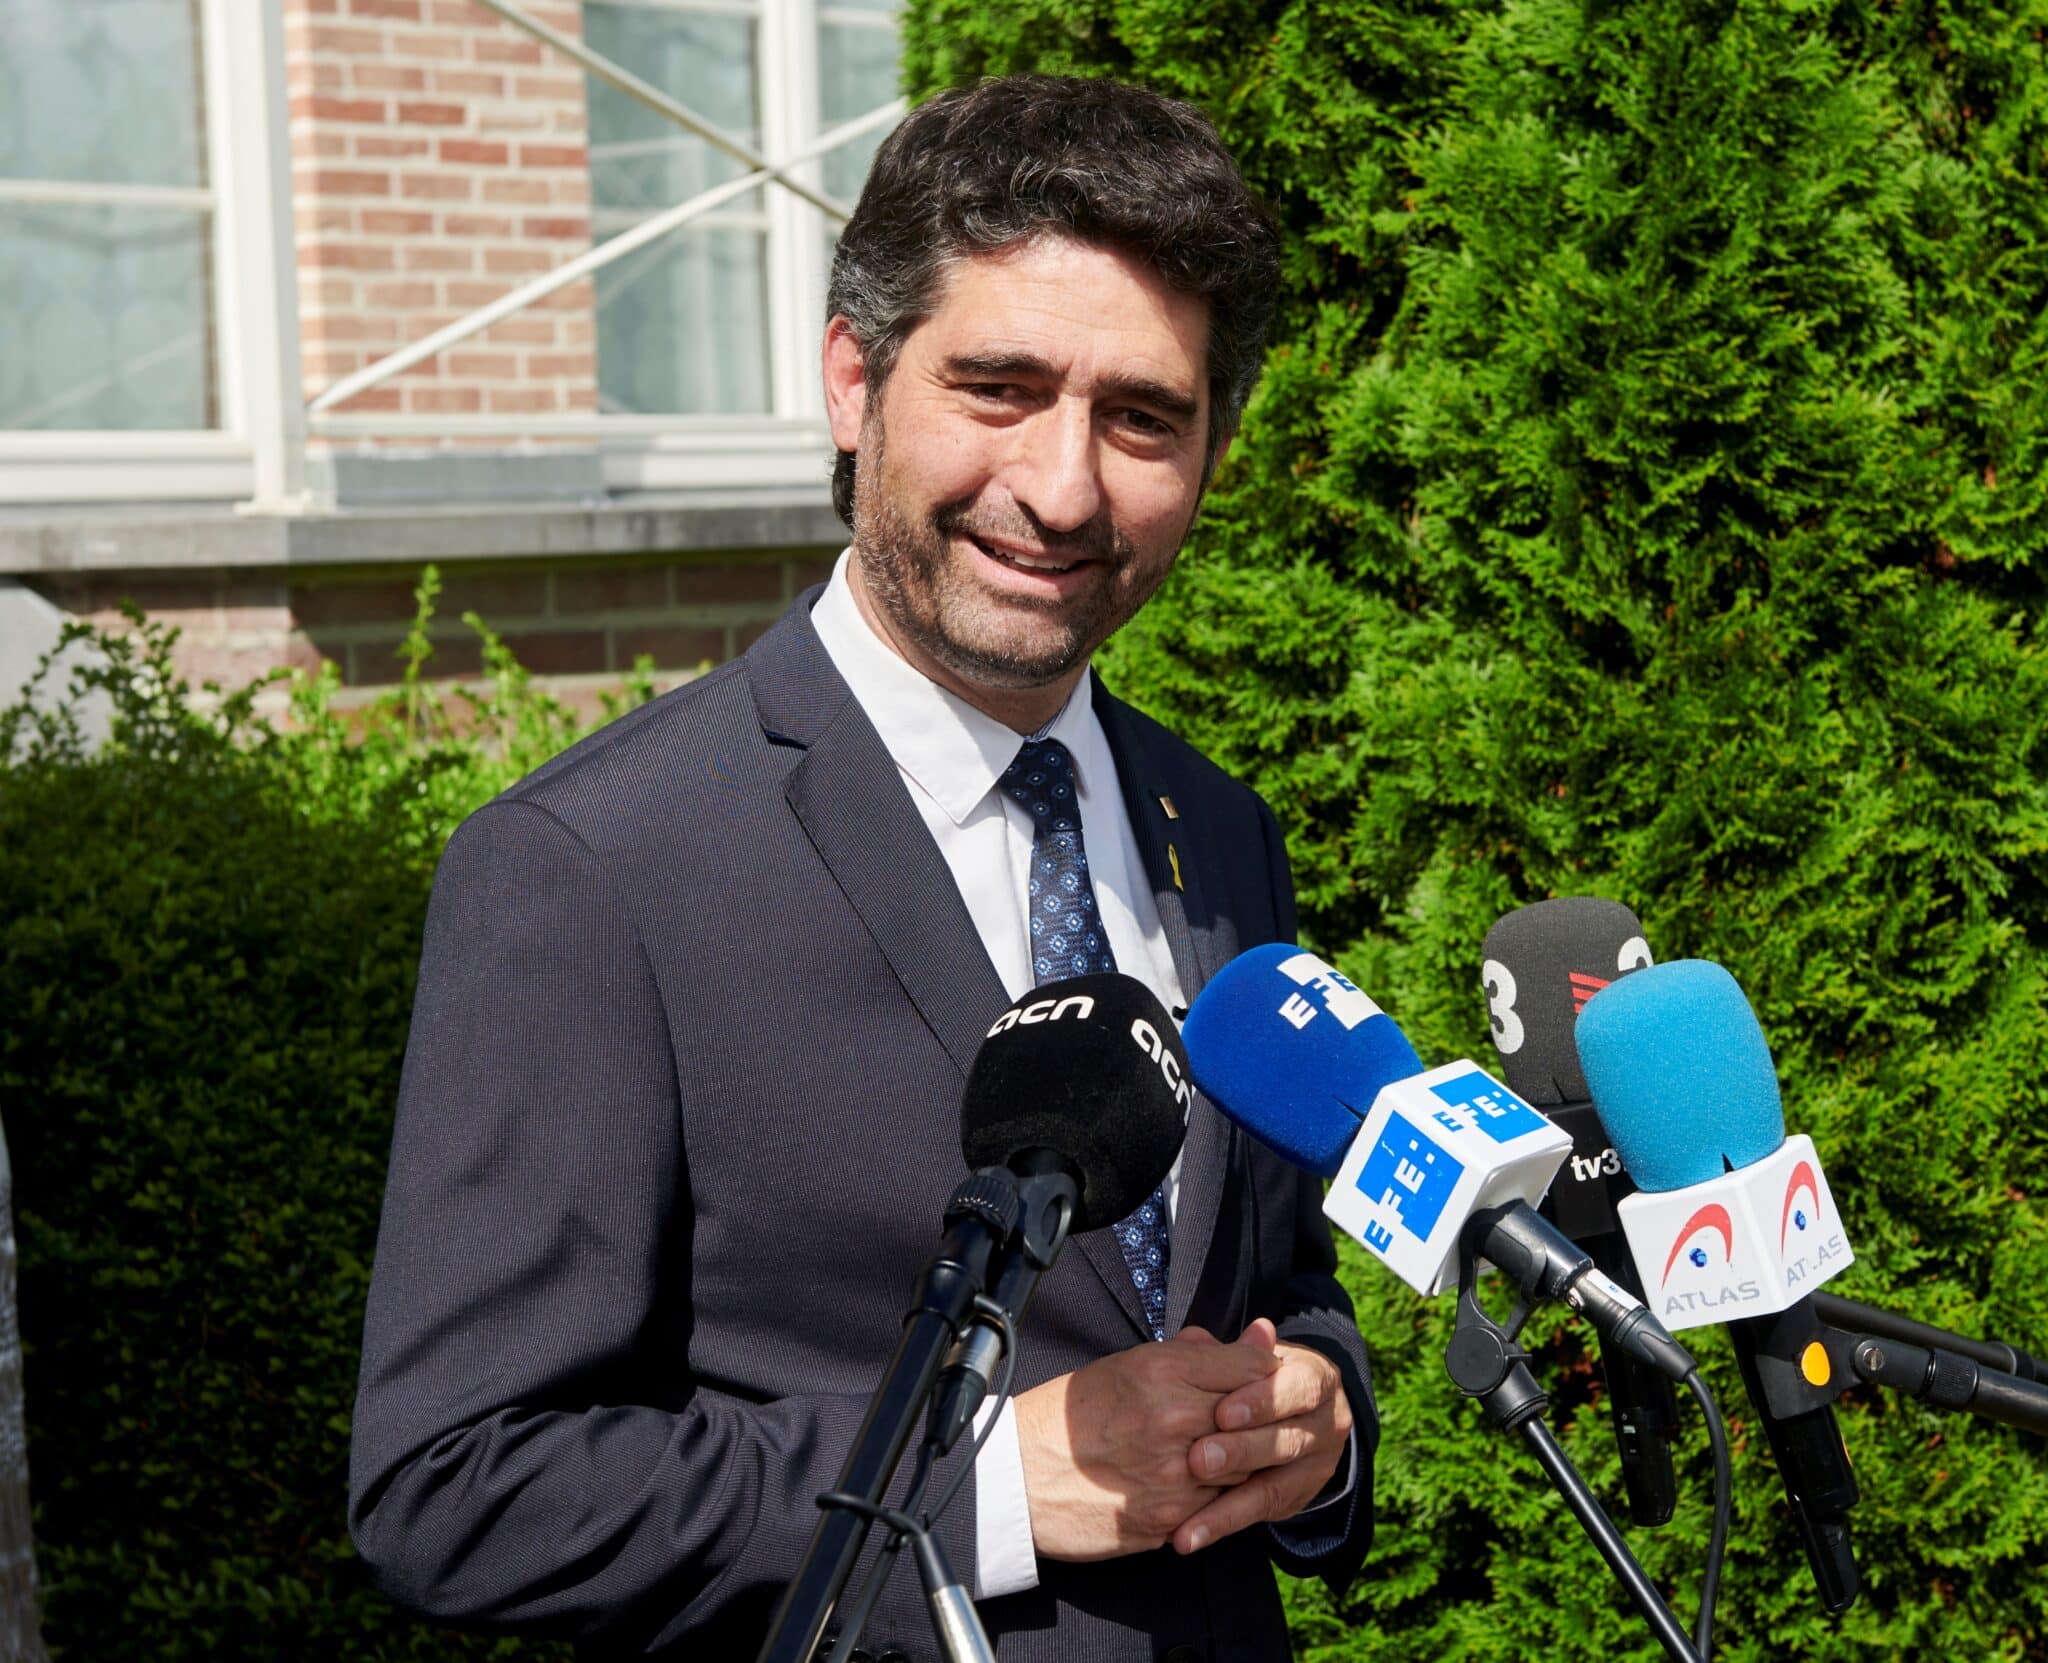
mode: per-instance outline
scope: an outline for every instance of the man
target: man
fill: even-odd
[[[823,367],[849,555],[742,659],[604,729],[479,812],[451,840],[434,888],[372,1292],[351,1474],[354,1539],[395,1597],[449,1621],[579,1637],[615,1652],[745,1660],[757,1649],[851,1441],[956,1181],[962,1077],[994,1016],[1035,982],[1115,966],[1181,1008],[1234,952],[1294,929],[1281,839],[1265,805],[1095,683],[1088,657],[1164,580],[1250,390],[1277,280],[1272,235],[1207,121],[1188,107],[1116,84],[1014,77],[932,99],[885,143],[836,255]],[[937,1525],[1003,1658],[1095,1663],[1283,1658],[1288,1649],[1270,1564],[1344,1581],[1368,1544],[1374,1423],[1364,1360],[1311,1181],[1284,1168],[1197,1101],[1175,1172],[1136,1216],[1071,1244],[1022,1324],[1018,1397],[996,1419],[963,1499]],[[864,1631],[869,1658],[935,1656],[915,1577],[904,1567]],[[1032,931],[1039,878],[1060,905]]]

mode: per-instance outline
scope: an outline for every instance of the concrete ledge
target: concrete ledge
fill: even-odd
[[[349,508],[294,515],[241,514],[228,507],[0,511],[0,575],[31,576],[67,573],[208,570],[239,571],[557,556],[838,548],[847,536],[822,486],[798,491],[630,496],[565,505],[561,500]]]

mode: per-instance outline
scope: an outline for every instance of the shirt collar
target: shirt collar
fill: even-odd
[[[899,768],[939,805],[956,826],[964,823],[1013,761],[1022,740],[1014,730],[936,684],[901,658],[868,624],[852,594],[848,574],[851,550],[843,551],[810,617],[823,646]],[[1057,718],[1035,738],[1058,738],[1074,756],[1079,790],[1085,793],[1092,771],[1099,779],[1106,744],[1088,696],[1070,696]],[[1076,693],[1090,684],[1084,675]]]

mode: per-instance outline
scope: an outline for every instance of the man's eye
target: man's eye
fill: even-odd
[[[1148,437],[1170,437],[1175,431],[1168,422],[1146,411],[1135,409],[1127,409],[1120,414],[1124,423],[1135,431]]]
[[[990,383],[967,384],[965,389],[972,397],[993,402],[1001,402],[1007,400],[1017,389],[1010,384]]]

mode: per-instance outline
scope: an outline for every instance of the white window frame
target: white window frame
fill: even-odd
[[[825,300],[823,262],[826,228],[818,209],[771,182],[746,206],[751,215],[765,212],[770,413],[763,415],[599,415],[595,422],[605,485],[618,491],[772,488],[825,490],[833,451],[824,413],[818,358]],[[758,18],[756,67],[761,149],[769,156],[792,156],[825,130],[819,114],[818,31],[821,8],[837,21],[899,33],[898,19],[886,13],[847,12],[809,0],[761,0],[745,9]],[[651,10],[730,13],[734,8],[717,0],[607,0]],[[824,164],[815,158],[790,169],[799,182],[822,191]]]
[[[300,390],[295,264],[291,236],[289,147],[285,113],[281,7],[249,0],[200,0],[199,13],[209,184],[179,195],[210,198],[216,384],[222,425],[212,430],[0,431],[0,504],[226,500],[257,510],[282,511],[303,502],[304,424]],[[123,188],[53,185],[47,194],[120,196]]]

